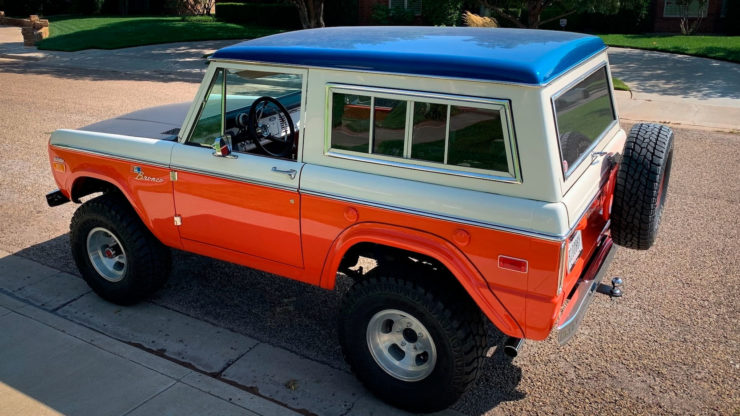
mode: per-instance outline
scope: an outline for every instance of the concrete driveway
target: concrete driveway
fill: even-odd
[[[643,50],[619,48],[608,48],[612,75],[623,80],[632,89],[631,93],[617,91],[618,107],[622,119],[633,121],[657,121],[692,127],[701,127],[728,130],[740,130],[740,64],[696,57]]]
[[[199,82],[206,68],[207,62],[205,57],[218,49],[238,42],[238,40],[221,40],[159,44],[112,50],[91,49],[75,52],[45,51],[23,46],[19,27],[0,26],[0,58],[5,58],[43,63],[43,66],[72,70],[83,70],[109,72],[114,71],[126,76],[130,79],[146,80],[151,78]]]
[[[698,57],[634,49],[610,47],[608,52],[613,75],[625,81],[632,89],[634,98],[643,100],[664,101],[674,101],[679,99],[688,102],[717,106],[740,108],[740,64]]]

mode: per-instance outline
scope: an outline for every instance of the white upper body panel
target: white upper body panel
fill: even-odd
[[[590,159],[577,166],[567,178],[563,175],[551,97],[596,69],[608,65],[605,53],[601,53],[544,86],[525,85],[314,68],[291,68],[230,62],[213,62],[181,128],[179,142],[127,136],[94,131],[60,130],[52,134],[51,145],[73,148],[104,155],[220,176],[232,179],[290,188],[298,186],[302,192],[454,221],[555,239],[564,239],[598,192],[604,157],[591,164]],[[359,90],[370,89],[389,91],[402,96],[427,97],[454,102],[469,101],[499,106],[504,109],[504,124],[511,141],[510,157],[516,172],[512,177],[504,180],[455,172],[455,168],[434,170],[416,169],[386,160],[362,160],[338,156],[329,151],[328,140],[331,105],[330,90],[338,86]],[[297,161],[286,163],[262,156],[249,155],[238,162],[203,156],[209,149],[186,148],[184,142],[196,119],[208,86],[217,66],[304,74],[299,134],[300,138]],[[625,136],[616,121],[594,146],[593,151],[621,151]],[[294,183],[282,183],[271,170],[273,165],[300,172]],[[230,172],[230,167],[241,167],[238,172]],[[173,146],[184,147],[173,154]],[[97,130],[106,130],[102,123]],[[150,125],[156,121],[142,120]]]

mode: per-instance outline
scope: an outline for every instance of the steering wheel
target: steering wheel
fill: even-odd
[[[288,157],[293,150],[295,135],[295,127],[289,112],[278,100],[268,96],[262,96],[253,102],[249,110],[248,123],[248,131],[249,137],[253,139],[256,146],[269,155],[276,157]],[[287,124],[287,133],[276,137],[272,135],[269,124],[259,124],[265,110],[270,105],[275,106],[278,111],[276,115],[279,119],[279,133],[283,133]],[[276,147],[276,150],[271,150],[267,147]],[[269,145],[273,143],[277,143],[280,145],[272,146]],[[262,143],[266,138],[270,143]]]

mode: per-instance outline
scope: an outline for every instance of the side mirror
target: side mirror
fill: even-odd
[[[214,150],[213,156],[220,157],[236,159],[238,157],[232,154],[232,150],[230,137],[227,135],[216,138],[212,146]]]

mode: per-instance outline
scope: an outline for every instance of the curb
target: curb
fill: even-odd
[[[0,250],[0,323],[4,308],[38,321],[77,339],[107,351],[117,352],[136,365],[160,372],[181,385],[176,392],[167,393],[167,397],[182,393],[183,389],[195,388],[234,404],[245,403],[244,408],[264,415],[283,414],[362,416],[374,413],[389,416],[409,416],[409,414],[379,401],[368,392],[351,373],[196,318],[151,302],[122,307],[106,302],[93,293],[81,278],[41,264],[32,260]],[[435,415],[460,416],[460,412],[448,408]],[[172,404],[173,408],[161,408],[168,411],[182,409],[183,404]],[[3,382],[3,361],[0,359],[0,378]],[[59,374],[50,370],[50,376]],[[162,397],[160,405],[167,404]]]
[[[4,53],[0,53],[0,58],[7,59],[19,60],[30,61],[40,61],[47,57],[42,54],[38,54],[39,56],[30,56],[26,54]]]
[[[203,401],[208,400],[210,404],[244,413],[263,415],[297,415],[292,410],[239,388],[200,373],[166,359],[162,358],[56,315],[37,306],[5,293],[0,293],[0,312],[5,309],[7,313],[0,313],[0,317],[4,319],[11,316],[22,323],[22,330],[36,334],[39,327],[49,329],[57,339],[62,338],[65,343],[55,345],[60,353],[47,358],[54,361],[64,360],[64,346],[72,344],[79,349],[85,349],[92,352],[99,350],[104,357],[114,359],[118,364],[137,372],[147,374],[147,378],[155,377],[169,386],[136,404],[132,410],[144,410],[152,401],[159,401],[158,406],[173,409],[181,409],[188,404],[177,403],[165,396],[166,392],[175,386],[186,389],[194,400]],[[94,414],[98,404],[94,396],[87,400],[92,407],[85,413]],[[37,366],[45,366],[44,357],[34,357],[34,363],[29,363],[28,367]],[[37,392],[34,401],[36,406],[49,406],[37,397],[46,395]],[[0,364],[0,373],[8,373],[10,365],[6,366]],[[11,385],[14,377],[3,377],[3,381]],[[100,353],[89,355],[93,361]],[[55,387],[55,389],[69,389],[69,386]],[[57,401],[56,406],[65,406]],[[20,395],[25,395],[21,389]],[[16,384],[22,384],[16,380]]]

